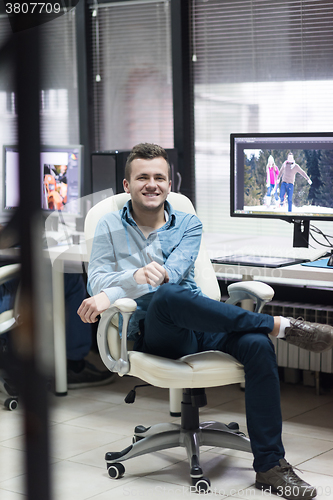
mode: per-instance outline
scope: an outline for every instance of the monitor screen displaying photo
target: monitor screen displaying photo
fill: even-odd
[[[75,215],[80,215],[81,179],[81,166],[83,154],[83,146],[42,146],[40,156],[41,200],[41,209],[48,211],[52,211],[56,210]],[[17,146],[4,146],[3,181],[4,179],[4,204],[3,209],[9,211],[19,206],[19,154]]]
[[[292,218],[326,220],[333,220],[333,134],[302,134],[231,134],[231,216],[250,217],[280,218],[285,219]]]

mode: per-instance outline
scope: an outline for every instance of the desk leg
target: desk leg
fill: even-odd
[[[63,262],[54,262],[52,268],[53,300],[53,316],[54,338],[55,368],[55,391],[57,396],[63,396],[67,395],[67,367],[66,344],[65,308],[64,291],[64,287]]]

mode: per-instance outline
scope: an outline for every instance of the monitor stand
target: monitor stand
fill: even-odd
[[[293,243],[293,247],[299,247],[308,248],[309,242],[309,231],[310,221],[308,220],[295,219],[292,221],[294,225]]]

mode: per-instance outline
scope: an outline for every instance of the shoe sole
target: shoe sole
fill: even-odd
[[[296,346],[315,353],[319,353],[327,351],[331,349],[332,349],[332,341],[319,340],[319,341],[311,343],[311,344],[304,342],[298,337],[290,335],[291,336],[285,338],[286,342]]]
[[[308,495],[304,494],[303,496],[302,492],[299,487],[295,486],[291,488],[290,486],[291,490],[296,488],[298,493],[298,495],[292,495],[286,496],[288,495],[281,494],[281,489],[279,490],[272,486],[264,483],[256,482],[255,485],[256,488],[263,491],[269,491],[271,495],[271,493],[277,494],[280,498],[284,498],[288,500],[296,500],[305,499],[305,500],[314,498],[317,494],[315,490],[315,487]]]

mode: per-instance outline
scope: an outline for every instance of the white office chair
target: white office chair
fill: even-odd
[[[15,389],[12,386],[5,372],[0,372],[0,392],[4,393],[7,396],[4,402],[4,405],[7,409],[12,410],[16,409],[18,405],[18,396]],[[15,309],[5,311],[0,314],[0,336],[6,332],[13,329],[17,324],[17,315]],[[0,268],[0,286],[6,282],[19,276],[20,268],[20,264],[10,264]]]
[[[208,490],[210,484],[209,479],[205,478],[199,462],[199,445],[217,446],[251,452],[250,440],[240,431],[237,423],[227,425],[217,422],[207,422],[199,423],[199,407],[205,406],[206,402],[204,388],[244,382],[243,366],[231,356],[218,351],[211,351],[190,355],[174,360],[131,350],[128,344],[126,332],[129,319],[136,308],[136,302],[131,299],[118,299],[108,310],[103,313],[99,324],[97,336],[99,352],[104,363],[108,369],[122,376],[126,374],[139,378],[152,385],[173,390],[183,390],[183,399],[181,405],[181,424],[169,423],[155,425],[151,427],[137,426],[134,431],[133,444],[121,452],[108,452],[105,457],[110,478],[120,478],[126,470],[121,461],[159,450],[180,446],[187,448],[193,486],[199,491]],[[273,298],[274,292],[268,285],[258,282],[234,283],[228,287],[229,297],[227,302],[235,304],[244,299],[252,298],[256,304],[256,311],[260,312],[264,304]],[[195,266],[195,280],[205,294],[215,300],[220,300],[220,291],[213,267],[202,242]],[[89,255],[97,222],[106,212],[120,210],[129,198],[128,194],[122,193],[102,201],[92,208],[87,215],[85,223],[85,234]],[[167,199],[176,210],[194,214],[195,210],[189,199],[182,195],[171,192]],[[121,340],[118,331],[118,312],[123,315],[123,334]]]

